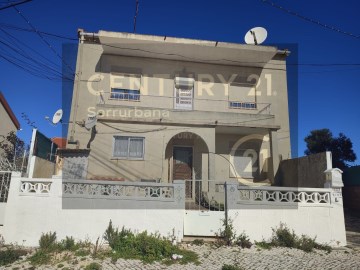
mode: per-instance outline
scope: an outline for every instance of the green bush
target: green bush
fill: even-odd
[[[242,248],[249,248],[253,245],[252,244],[249,238],[245,233],[244,231],[243,233],[241,233],[237,238],[236,236],[235,243],[236,245],[241,247]]]
[[[29,258],[29,261],[34,265],[41,265],[48,264],[51,260],[51,254],[46,251],[39,249],[41,250],[36,251],[36,253]]]
[[[135,234],[129,230],[124,228],[124,227],[120,230],[114,228],[111,221],[110,221],[109,225],[104,234],[104,239],[108,242],[110,247],[116,252],[113,255],[113,261],[118,258],[133,259],[138,259],[150,263],[154,261],[169,260],[173,254],[183,255],[183,259],[179,260],[180,263],[197,262],[198,257],[194,252],[182,250],[178,247],[173,245],[170,240],[166,239],[158,234],[149,234],[145,231],[138,234]]]
[[[272,243],[268,242],[267,242],[264,240],[263,240],[259,242],[255,241],[255,245],[260,248],[265,249],[271,249],[272,245]]]
[[[281,247],[294,248],[302,250],[306,252],[311,252],[315,249],[319,249],[327,251],[328,253],[332,251],[332,248],[328,245],[324,244],[320,244],[316,242],[316,237],[314,238],[304,235],[300,237],[296,235],[294,231],[290,231],[284,223],[280,223],[280,227],[272,229],[273,233],[271,238],[269,242],[264,241],[258,242],[254,242],[257,246],[265,249],[269,249],[272,247]]]
[[[70,251],[74,251],[78,249],[79,247],[76,243],[73,237],[70,237],[66,236],[66,238],[61,241],[59,245],[59,247],[60,249]]]
[[[221,269],[224,270],[243,270],[243,268],[235,265],[230,265],[227,264],[223,265]]]
[[[192,244],[199,246],[205,245],[204,244],[204,240],[202,239],[194,239],[192,242]]]
[[[102,269],[101,265],[97,263],[93,262],[91,263],[85,267],[85,270],[98,270]]]
[[[39,243],[40,249],[46,251],[50,251],[55,249],[57,244],[56,241],[57,237],[56,236],[56,232],[49,232],[47,233],[43,233],[40,238]]]
[[[298,239],[294,231],[291,232],[289,228],[287,228],[285,224],[281,223],[280,224],[279,228],[273,228],[273,235],[271,239],[271,241],[272,245],[276,246],[292,248],[296,248],[297,246]]]
[[[28,253],[26,250],[9,248],[9,249],[4,250],[0,251],[0,266],[10,264],[18,260],[22,256],[26,255]]]

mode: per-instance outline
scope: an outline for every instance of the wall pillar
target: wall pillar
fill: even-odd
[[[278,143],[277,131],[271,131],[270,129],[269,133],[270,143],[271,159],[269,171],[269,177],[273,185],[279,185],[278,181],[276,179],[276,175],[278,171],[280,160],[279,156]]]

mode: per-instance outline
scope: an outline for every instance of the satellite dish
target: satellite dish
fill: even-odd
[[[96,125],[97,121],[96,115],[88,115],[88,116],[87,120],[86,120],[84,125],[87,130],[90,130],[91,129]]]
[[[246,44],[250,44],[257,45],[261,44],[266,40],[267,36],[267,31],[265,28],[261,27],[254,27],[247,32],[244,39],[245,39]]]
[[[60,122],[62,118],[63,114],[63,110],[61,109],[60,109],[56,111],[53,117],[52,122],[54,125]]]

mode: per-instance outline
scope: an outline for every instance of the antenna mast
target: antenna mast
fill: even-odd
[[[134,26],[133,33],[136,33],[136,24],[138,12],[139,2],[140,1],[136,0],[136,7],[134,19]]]

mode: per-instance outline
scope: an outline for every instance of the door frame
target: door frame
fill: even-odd
[[[171,173],[172,181],[174,181],[174,149],[175,147],[186,148],[191,148],[192,153],[191,172],[192,176],[190,180],[191,180],[191,184],[192,196],[193,199],[195,193],[194,184],[194,150],[194,146],[192,145],[173,145],[172,148],[172,156],[171,169]]]
[[[179,145],[175,144],[177,145],[172,145],[172,154],[171,171],[171,177],[173,182],[174,180],[174,149],[175,147],[190,148],[192,149],[192,162],[191,167],[192,179],[190,180],[194,180],[194,146],[192,145]]]

